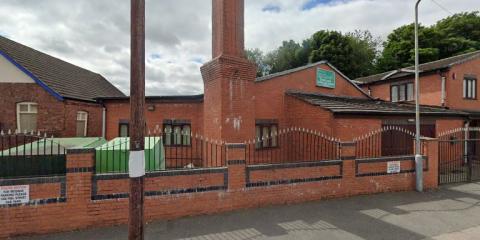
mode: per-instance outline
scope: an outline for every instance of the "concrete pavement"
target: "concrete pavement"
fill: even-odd
[[[446,240],[480,239],[480,183],[472,183],[459,185],[445,186],[438,191],[423,193],[410,192],[400,193],[391,193],[314,202],[296,205],[267,207],[266,208],[245,210],[210,216],[203,216],[187,218],[171,221],[157,221],[147,226],[146,239],[156,239],[229,240],[247,240],[265,239],[272,240],[291,239],[302,240],[325,239],[378,240],[382,239],[417,240],[429,239]],[[33,237],[19,238],[32,240],[53,239],[126,239],[127,233],[126,225],[108,228],[96,229],[75,232]]]

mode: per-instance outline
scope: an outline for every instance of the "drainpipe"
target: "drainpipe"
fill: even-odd
[[[441,76],[441,106],[443,106],[443,108],[446,104],[446,78],[445,74],[442,73]]]
[[[102,109],[102,137],[105,138],[106,136],[106,108],[103,104]]]
[[[465,136],[464,139],[464,164],[468,164],[468,152],[469,134],[470,120],[469,120],[465,122],[464,135]]]

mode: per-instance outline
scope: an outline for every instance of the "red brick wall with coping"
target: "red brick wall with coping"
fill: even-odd
[[[289,163],[283,164],[247,166],[242,158],[242,145],[229,145],[227,151],[228,167],[207,169],[171,171],[152,173],[148,174],[146,180],[146,192],[145,213],[147,222],[158,219],[172,219],[188,216],[215,213],[278,204],[285,204],[391,191],[406,191],[415,189],[415,177],[409,168],[410,158],[396,159],[406,163],[402,169],[410,171],[398,174],[379,174],[372,176],[360,176],[353,155],[355,146],[350,143],[342,147],[341,160],[321,161],[310,163]],[[67,175],[51,183],[46,183],[52,178],[31,179],[32,183],[17,183],[31,185],[31,203],[23,205],[8,205],[0,207],[0,238],[24,235],[40,234],[122,224],[126,224],[128,219],[128,201],[127,188],[128,178],[127,174],[97,175],[93,174],[94,156],[90,150],[71,150],[67,156]],[[425,189],[437,188],[437,177],[436,172],[438,148],[436,141],[428,141],[426,145],[429,168],[425,173]],[[378,163],[367,163],[361,170],[378,172],[379,168]],[[16,185],[9,180],[0,180],[0,185]]]
[[[22,102],[34,102],[38,104],[37,127],[39,131],[48,133],[48,136],[52,134],[56,137],[76,137],[76,118],[77,111],[85,111],[89,113],[88,120],[88,128],[87,135],[93,137],[97,137],[101,136],[102,129],[102,109],[99,104],[80,101],[70,100],[59,101],[35,83],[0,83],[0,90],[2,94],[1,98],[2,106],[0,109],[0,121],[2,129],[9,130],[7,129],[15,130],[17,126],[16,104]]]

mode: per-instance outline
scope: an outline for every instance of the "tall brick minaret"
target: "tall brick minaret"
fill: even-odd
[[[202,66],[201,70],[204,83],[204,89],[205,93],[204,102],[204,135],[209,138],[226,141],[232,143],[239,143],[253,138],[255,133],[255,120],[253,88],[254,82],[256,75],[256,69],[255,65],[247,60],[244,53],[244,0],[212,0],[213,6],[212,44],[213,60]]]

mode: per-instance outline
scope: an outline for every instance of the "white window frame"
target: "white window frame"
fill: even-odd
[[[84,111],[77,111],[75,128],[76,126],[77,128],[78,121],[85,121],[84,128],[84,134],[83,134],[86,138],[87,134],[88,126],[88,114],[89,116],[88,112]],[[81,117],[82,115],[86,117],[84,119],[80,118],[79,120],[80,115]]]
[[[24,129],[20,128],[22,127],[20,123],[20,115],[23,114],[37,114],[37,118],[38,116],[38,104],[34,102],[20,102],[16,104],[16,108],[17,124],[17,128],[21,133]],[[27,111],[21,111],[20,108],[23,105],[27,105]],[[36,110],[32,110],[32,106],[36,106]],[[38,129],[38,124],[37,127]]]
[[[477,92],[476,87],[477,79],[473,78],[464,78],[463,85],[463,98],[465,99],[474,100],[478,97],[476,96]]]

